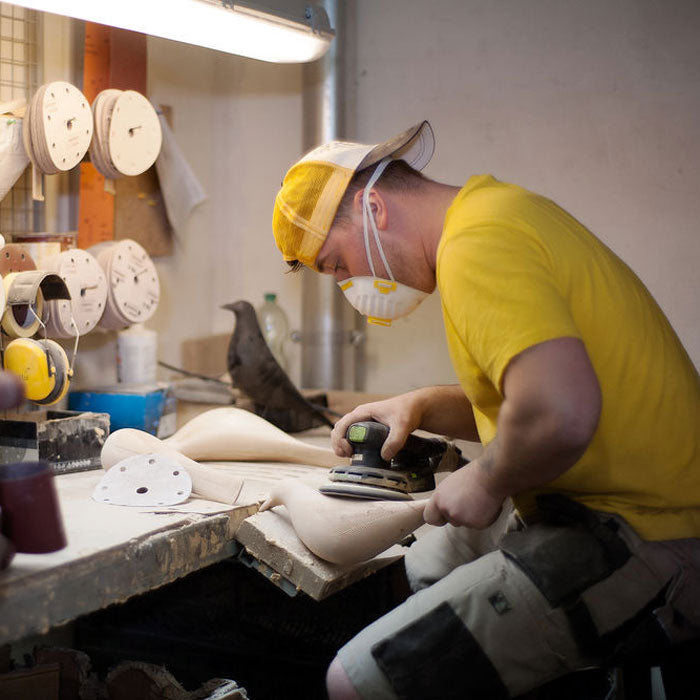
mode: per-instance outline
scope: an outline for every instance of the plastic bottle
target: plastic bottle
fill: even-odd
[[[263,335],[273,355],[283,370],[288,371],[287,362],[284,352],[284,344],[289,334],[289,321],[284,311],[277,302],[277,295],[273,293],[265,293],[264,302],[257,310],[258,321]]]

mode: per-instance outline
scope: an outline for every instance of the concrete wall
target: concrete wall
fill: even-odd
[[[297,65],[275,65],[156,38],[148,38],[148,95],[154,103],[171,106],[173,135],[209,198],[192,213],[185,230],[176,237],[173,256],[154,258],[161,285],[161,298],[156,313],[145,325],[158,332],[158,359],[180,367],[182,340],[233,331],[233,315],[219,306],[243,298],[257,306],[267,291],[277,292],[294,328],[300,324],[301,278],[287,273],[271,234],[271,217],[274,198],[285,170],[298,158],[302,147],[301,87],[302,69]],[[116,333],[95,331],[82,339],[73,387],[108,385],[116,382]],[[300,361],[298,344],[287,343],[292,375],[298,381]],[[171,370],[159,369],[159,378],[173,377]]]
[[[368,142],[382,139],[426,117],[433,121],[438,147],[427,175],[459,185],[472,174],[487,172],[550,196],[578,217],[631,265],[660,302],[697,365],[700,361],[700,224],[699,170],[700,60],[700,4],[694,0],[586,0],[396,0],[348,0],[347,6],[357,11],[356,57],[347,80],[348,137]],[[231,330],[233,320],[218,305],[240,298],[260,300],[264,291],[278,291],[294,328],[300,324],[301,279],[286,273],[270,234],[272,201],[286,168],[300,155],[302,144],[301,67],[271,65],[161,40],[149,41],[150,96],[156,101],[172,106],[175,135],[210,197],[195,213],[174,256],[157,260],[163,291],[162,303],[149,325],[159,331],[159,355],[164,361],[178,363],[182,339]],[[435,296],[390,329],[369,327],[366,390],[395,393],[421,385],[455,381],[446,348],[438,300]],[[289,343],[293,379],[299,376],[298,346]]]
[[[637,272],[665,311],[697,366],[700,362],[700,104],[700,4],[695,0],[586,0],[447,0],[357,1],[357,65],[348,81],[354,92],[347,104],[357,131],[348,135],[371,143],[428,117],[436,130],[437,150],[425,173],[438,180],[461,185],[471,174],[487,172],[550,196],[588,226]],[[369,386],[376,391],[397,391],[432,382],[449,382],[453,376],[445,348],[438,298],[432,298],[412,316],[390,329],[371,329],[368,356]]]
[[[168,363],[180,363],[180,340],[232,330],[233,314],[219,308],[222,304],[244,298],[257,306],[266,291],[277,292],[295,327],[299,322],[300,278],[288,274],[271,236],[271,217],[274,198],[286,168],[297,158],[301,149],[301,67],[269,64],[161,40],[149,40],[149,93],[154,102],[172,106],[174,135],[206,192],[209,199],[194,211],[184,235],[178,239],[174,256],[156,260],[162,287],[162,299],[155,316],[148,325],[159,332],[159,357]],[[298,347],[288,344],[294,367],[298,366]]]

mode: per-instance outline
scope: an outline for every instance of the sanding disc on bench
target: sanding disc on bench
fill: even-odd
[[[93,499],[99,502],[114,505],[138,506],[145,507],[174,505],[186,501],[192,490],[191,478],[185,469],[173,459],[166,455],[152,453],[129,457],[117,463],[105,473],[93,492]]]

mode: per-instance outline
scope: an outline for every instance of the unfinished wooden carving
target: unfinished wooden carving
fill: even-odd
[[[423,513],[426,501],[370,501],[348,498],[340,498],[324,495],[315,488],[298,480],[289,479],[280,482],[274,486],[268,498],[260,508],[261,512],[279,505],[286,507],[297,535],[307,548],[319,557],[334,564],[347,565],[367,560],[387,549],[423,524]]]
[[[278,461],[324,467],[330,467],[348,461],[336,456],[331,449],[308,444],[291,436],[252,412],[230,406],[210,410],[196,416],[165,441],[165,444],[196,460],[211,461]]]
[[[103,467],[108,468],[119,459],[146,451],[161,451],[161,447],[175,450],[193,460],[208,461],[269,461],[286,462],[323,467],[328,467],[349,461],[335,455],[331,449],[305,443],[283,432],[265,420],[248,411],[233,407],[223,407],[204,412],[195,417],[167,439],[161,440],[147,433],[133,429],[120,429],[109,435],[102,450]]]
[[[242,485],[242,479],[199,464],[195,461],[261,461],[286,462],[324,467],[347,463],[347,459],[337,457],[331,449],[305,443],[285,433],[264,419],[248,411],[234,407],[223,407],[204,412],[195,417],[167,439],[161,440],[147,432],[128,428],[118,430],[108,436],[101,453],[102,466],[106,470],[127,457],[151,452],[172,455],[191,475],[194,495],[221,502],[234,503]]]
[[[134,429],[126,428],[115,431],[107,438],[101,452],[102,467],[107,470],[122,460],[135,455],[154,453],[168,455],[185,469],[191,478],[193,495],[218,502],[234,504],[242,487],[243,479],[202,465],[167,445],[161,440],[147,432]]]

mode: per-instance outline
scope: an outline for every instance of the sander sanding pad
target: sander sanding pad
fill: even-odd
[[[332,496],[337,496],[354,498],[368,500],[384,500],[401,501],[414,500],[409,494],[380,487],[356,483],[334,482],[319,487],[319,491],[324,494]]]

